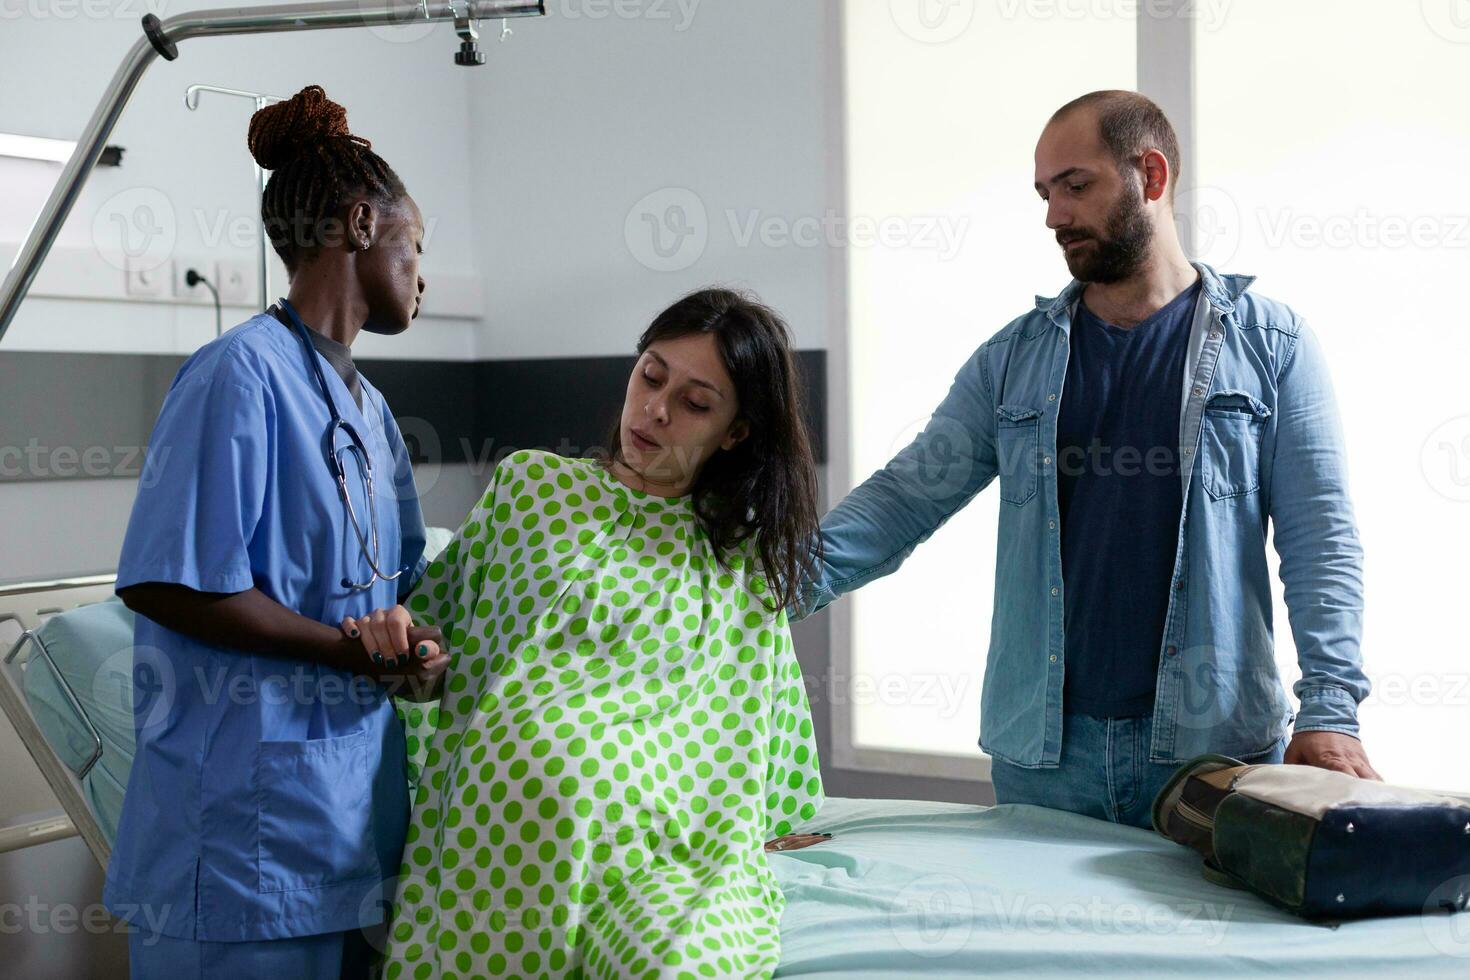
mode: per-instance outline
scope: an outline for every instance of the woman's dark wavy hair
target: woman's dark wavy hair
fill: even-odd
[[[752,296],[731,289],[711,288],[687,294],[658,315],[637,341],[636,351],[640,357],[652,343],[703,333],[713,334],[724,366],[735,386],[740,418],[748,422],[748,436],[731,449],[718,451],[705,463],[691,490],[695,511],[722,567],[728,567],[726,551],[754,535],[767,587],[768,609],[790,608],[800,596],[803,574],[821,558],[816,470],[805,420],[805,400],[788,328],[781,316]],[[610,458],[621,459],[620,425],[614,420],[608,442]]]
[[[340,244],[345,232],[337,219],[352,194],[366,194],[381,202],[396,202],[406,195],[405,185],[389,165],[371,149],[371,142],[350,132],[345,108],[329,99],[319,85],[308,85],[288,100],[263,107],[252,115],[246,139],[256,163],[272,173],[262,197],[262,219],[273,247],[291,274],[325,245]]]

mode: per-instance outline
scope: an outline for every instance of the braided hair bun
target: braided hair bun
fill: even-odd
[[[254,160],[271,174],[262,199],[262,218],[273,246],[290,272],[329,242],[323,232],[325,224],[337,218],[353,194],[368,194],[380,200],[399,200],[407,194],[394,170],[372,150],[370,141],[349,132],[345,108],[329,99],[321,86],[311,84],[286,101],[264,107],[252,115],[246,141]]]
[[[353,139],[369,149],[371,145],[367,140],[352,136],[348,127],[346,109],[329,99],[321,86],[309,85],[288,100],[263,107],[252,116],[248,131],[247,142],[253,157],[263,169],[274,171],[310,151],[316,146],[333,138]]]

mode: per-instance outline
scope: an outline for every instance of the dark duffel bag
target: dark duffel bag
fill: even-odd
[[[1470,908],[1470,799],[1398,786],[1304,765],[1247,765],[1226,756],[1204,755],[1185,763],[1154,799],[1152,819],[1155,831],[1202,854],[1205,877],[1222,884],[1246,888],[1282,907],[1305,917],[1332,919],[1445,911],[1458,912]]]

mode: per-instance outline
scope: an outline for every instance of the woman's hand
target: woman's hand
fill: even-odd
[[[828,841],[833,835],[829,833],[810,833],[806,834],[792,834],[784,835],[764,844],[764,851],[786,851],[803,848]]]
[[[344,635],[361,641],[365,661],[360,671],[379,680],[396,695],[413,701],[428,701],[437,696],[449,661],[441,631],[435,626],[415,626],[407,609],[400,604],[390,609],[378,609],[362,618],[345,617],[341,625]]]

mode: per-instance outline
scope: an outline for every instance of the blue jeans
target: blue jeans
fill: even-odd
[[[1054,768],[1026,768],[992,757],[992,780],[998,804],[1021,803],[1066,810],[1118,823],[1150,828],[1152,801],[1179,766],[1148,761],[1148,753],[1152,731],[1152,717],[1097,718],[1078,714],[1064,714],[1060,764]],[[1288,737],[1284,735],[1269,751],[1240,760],[1247,763],[1281,763]]]

